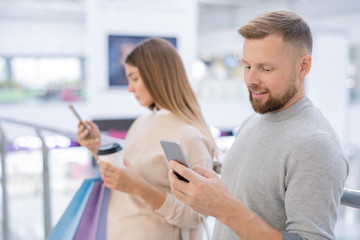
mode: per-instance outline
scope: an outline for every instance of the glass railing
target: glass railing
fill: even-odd
[[[98,174],[98,170],[89,151],[76,143],[76,133],[70,132],[6,118],[0,118],[1,181],[1,214],[0,239],[7,240],[45,239],[68,205],[84,179]],[[121,143],[122,139],[116,139],[106,136],[101,137],[106,141],[116,141]]]

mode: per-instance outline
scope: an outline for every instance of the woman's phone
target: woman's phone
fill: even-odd
[[[170,140],[161,140],[160,142],[166,157],[168,161],[173,160],[174,160],[184,165],[185,166],[190,168],[190,165],[187,160],[181,145],[179,142]],[[174,174],[181,180],[186,182],[190,182],[185,178],[180,175],[180,174],[173,170]]]
[[[70,104],[68,105],[70,109],[82,125],[84,125],[89,131],[89,138],[93,138],[94,137],[89,126],[85,124],[80,116],[72,104]]]

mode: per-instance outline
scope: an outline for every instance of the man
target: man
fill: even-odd
[[[200,213],[213,216],[217,219],[212,239],[224,240],[235,239],[309,239],[313,240],[328,239],[335,239],[334,231],[339,203],[348,173],[348,163],[344,155],[337,137],[330,125],[320,112],[305,95],[305,77],[311,69],[312,37],[310,28],[304,20],[292,11],[279,10],[264,13],[239,29],[239,33],[245,38],[243,49],[244,76],[249,92],[250,101],[256,113],[248,118],[242,125],[232,146],[225,157],[220,181],[215,172],[196,166],[192,169],[186,168],[174,161],[170,161],[171,168],[190,181],[189,183],[180,180],[170,171],[169,176],[173,193],[182,201]]]

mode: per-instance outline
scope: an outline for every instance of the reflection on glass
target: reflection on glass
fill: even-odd
[[[15,81],[25,87],[31,89],[41,89],[49,87],[60,87],[64,86],[78,83],[81,78],[81,64],[79,60],[75,58],[33,58],[30,57],[26,58],[17,58],[13,59],[12,64],[12,69]]]
[[[8,59],[0,58],[0,90],[1,94],[0,99],[0,103],[9,102],[19,102],[27,100],[31,98],[43,101],[76,101],[83,100],[85,96],[83,66],[83,60],[78,57],[13,57]],[[11,70],[8,77],[7,75],[8,62]],[[1,83],[1,78],[5,79],[2,85]]]

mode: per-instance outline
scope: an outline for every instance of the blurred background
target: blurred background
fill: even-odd
[[[306,81],[307,95],[321,110],[338,133],[351,166],[347,187],[360,189],[360,27],[360,1],[356,0],[128,0],[0,0],[0,89],[1,179],[0,240],[31,240],[44,239],[51,228],[58,220],[84,178],[95,176],[97,171],[89,152],[78,145],[73,137],[77,127],[77,120],[68,108],[67,104],[72,103],[84,119],[96,121],[109,141],[121,141],[133,120],[146,111],[127,90],[127,83],[123,76],[122,60],[135,44],[148,37],[164,37],[176,46],[183,60],[192,85],[200,102],[206,120],[212,129],[223,156],[231,145],[234,133],[244,119],[252,113],[239,61],[242,50],[242,40],[236,31],[239,27],[266,10],[284,8],[294,10],[308,21],[313,30],[314,46],[312,69]],[[359,210],[341,206],[336,230],[337,239],[360,239],[360,219]]]

